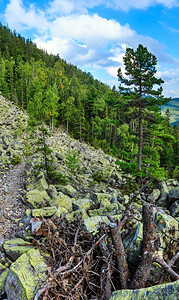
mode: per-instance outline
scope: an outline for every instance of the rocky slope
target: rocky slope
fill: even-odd
[[[52,150],[51,164],[56,173],[55,181],[47,182],[43,170],[37,171],[37,166],[44,160],[39,152],[35,152],[36,139],[31,139],[26,129],[27,115],[15,106],[0,96],[0,150],[0,170],[1,174],[0,185],[0,202],[1,206],[0,223],[0,295],[9,299],[39,299],[38,291],[42,286],[46,293],[49,289],[44,287],[44,281],[49,286],[50,275],[52,271],[47,258],[44,258],[33,240],[35,238],[45,245],[44,234],[44,227],[51,228],[55,238],[58,227],[54,220],[62,220],[64,215],[68,223],[67,230],[71,223],[81,217],[80,230],[89,234],[88,240],[99,238],[101,231],[101,223],[107,227],[112,222],[108,219],[109,214],[114,220],[121,220],[123,213],[127,208],[134,217],[127,222],[124,232],[123,241],[129,264],[136,265],[141,255],[142,239],[142,206],[144,202],[154,204],[153,215],[156,228],[156,234],[160,239],[160,244],[157,253],[161,259],[165,258],[168,262],[177,251],[176,242],[178,238],[179,203],[179,186],[177,181],[171,179],[166,182],[158,182],[154,185],[150,182],[137,191],[125,194],[123,189],[126,185],[126,176],[120,173],[113,157],[105,154],[102,150],[98,150],[76,140],[59,130],[49,137],[48,144]],[[140,290],[140,295],[134,299],[140,299],[148,293],[152,294],[150,299],[177,299],[177,294],[172,291],[177,289],[179,285],[168,278],[169,285],[163,284],[159,286],[157,292],[153,286],[148,290]],[[158,264],[154,264],[147,285],[154,285],[158,283],[162,274],[162,270]],[[126,290],[113,293],[110,299],[124,299],[120,297],[134,298],[133,292]],[[76,294],[68,299],[81,299],[80,293],[83,280],[83,275],[71,290],[76,289]],[[63,270],[67,264],[61,262]],[[27,158],[27,151],[31,155]],[[54,287],[52,283],[50,280],[50,286]],[[60,238],[58,231],[58,243]],[[115,283],[118,278],[114,278]]]

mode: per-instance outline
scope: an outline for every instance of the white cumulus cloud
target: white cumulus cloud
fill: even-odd
[[[31,4],[29,8],[25,8],[23,5],[23,1],[21,0],[10,0],[10,2],[7,6],[5,12],[5,19],[11,29],[21,30],[24,29],[29,29],[36,28],[39,32],[43,32],[48,29],[48,22],[45,16],[45,13],[39,9],[38,10],[32,5]]]

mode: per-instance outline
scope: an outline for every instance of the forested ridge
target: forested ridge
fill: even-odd
[[[178,138],[179,134],[177,126],[171,127],[170,122],[170,113],[168,109],[163,118],[161,114],[160,105],[148,106],[143,112],[143,134],[142,167],[139,173],[137,169],[137,156],[139,144],[138,133],[139,129],[138,118],[138,114],[139,108],[131,95],[120,92],[115,87],[111,88],[99,81],[94,79],[92,75],[81,70],[57,56],[48,54],[44,51],[37,48],[31,40],[25,39],[5,26],[0,25],[0,90],[3,96],[9,99],[21,108],[26,110],[37,119],[44,121],[53,129],[56,126],[61,126],[76,139],[90,143],[96,148],[100,147],[107,153],[115,156],[119,159],[118,162],[125,172],[134,173],[143,178],[148,176],[159,179],[170,177],[178,178],[179,174],[178,161]]]

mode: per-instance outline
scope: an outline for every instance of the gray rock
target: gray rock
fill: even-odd
[[[161,195],[157,202],[157,206],[159,206],[166,207],[168,204],[169,191],[167,186],[166,183],[167,182],[161,182],[160,187],[160,191]]]
[[[142,299],[151,300],[176,300],[178,299],[179,291],[179,280],[174,282],[160,285],[156,285],[154,286],[141,289],[131,290],[122,290],[113,292],[111,298],[110,296],[110,300],[138,300]]]
[[[158,189],[154,189],[151,194],[147,197],[147,201],[151,203],[155,203],[158,198],[159,198],[160,194],[160,190]]]
[[[28,251],[32,248],[32,244],[20,238],[13,238],[13,239],[5,241],[4,245],[3,246],[4,250],[6,254],[12,261],[16,261],[20,256]]]
[[[132,233],[125,238],[123,242],[127,256],[128,261],[133,264],[135,264],[139,262],[139,258],[141,254],[141,250],[143,237],[143,224],[139,222],[138,223],[135,227]]]
[[[47,266],[44,259],[41,255],[39,250],[32,249],[19,257],[11,266],[6,280],[5,289],[8,299],[21,300],[29,300],[33,299],[36,293],[43,283],[47,278]]]
[[[8,273],[9,270],[3,265],[0,263],[0,296],[2,296],[5,292],[5,284]]]
[[[179,185],[178,187],[174,187],[174,188],[170,190],[169,195],[169,201],[173,202],[177,200],[179,200]]]
[[[178,217],[179,215],[179,200],[175,201],[170,207],[169,210],[172,217]]]

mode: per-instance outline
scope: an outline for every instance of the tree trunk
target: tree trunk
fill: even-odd
[[[129,272],[126,254],[125,251],[121,236],[121,230],[123,225],[127,218],[126,216],[123,221],[119,224],[118,225],[115,223],[110,224],[110,228],[112,236],[112,238],[116,253],[117,257],[117,262],[119,273],[120,282],[121,286],[122,289],[126,289],[128,288],[129,280]]]
[[[154,250],[154,245],[153,247],[154,239],[154,229],[153,212],[153,208],[152,204],[147,203],[143,205],[143,211],[142,216],[143,214],[143,252],[142,257],[132,281],[129,288],[136,289],[144,288],[147,280],[150,274],[151,267],[152,265],[152,261]]]
[[[140,90],[139,105],[139,139],[138,156],[138,169],[140,172],[142,165],[142,156],[143,140],[143,129],[142,118],[143,120],[142,111],[142,93],[141,88],[140,86]]]

